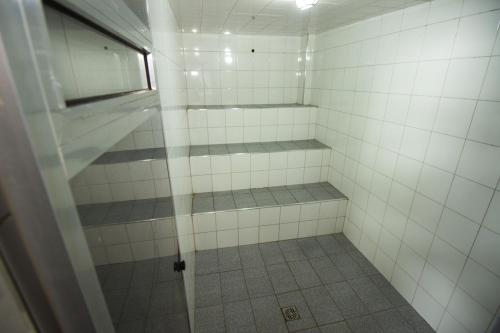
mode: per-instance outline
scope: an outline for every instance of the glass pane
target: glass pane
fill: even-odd
[[[170,188],[170,181],[164,144],[162,124],[159,113],[156,113],[73,178],[70,183],[104,295],[115,327],[120,331],[129,329],[134,332],[141,332],[147,327],[152,327],[158,324],[166,328],[170,325],[179,325],[172,332],[188,332],[188,322],[183,279],[181,273],[174,272],[174,263],[177,259],[178,249],[178,240]]]
[[[61,85],[65,100],[69,100],[139,90],[148,88],[144,57],[142,53],[126,45],[63,13],[49,7],[45,6],[46,17],[53,51],[52,54],[54,58],[52,62],[57,79]]]

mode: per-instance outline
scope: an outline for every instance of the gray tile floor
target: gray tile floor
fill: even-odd
[[[345,199],[347,197],[330,184],[326,182],[314,183],[285,186],[279,186],[240,190],[198,193],[193,196],[192,214],[216,211],[236,209],[276,206],[282,205],[311,202],[328,200]]]
[[[350,332],[354,333],[375,332],[397,333],[414,332],[425,333],[434,331],[412,308],[387,281],[342,234],[331,235],[197,252],[196,267],[196,332],[201,333],[257,333],[303,332],[316,333]],[[293,306],[297,308],[300,316],[299,320],[285,322],[280,307]]]
[[[183,282],[181,274],[173,272],[173,264],[177,257],[172,256],[162,258],[117,264],[97,266],[96,269],[112,320],[118,333],[162,333],[166,332],[189,333],[189,327]]]

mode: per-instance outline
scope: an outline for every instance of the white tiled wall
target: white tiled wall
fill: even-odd
[[[247,35],[235,35],[183,33],[185,51],[184,56],[185,60],[188,92],[188,100],[190,105],[199,105],[289,103],[301,102],[302,89],[298,89],[301,84],[304,66],[304,61],[301,53],[302,37]]]
[[[317,136],[319,140],[333,147],[333,160],[329,175],[330,182],[350,198],[344,232],[430,324],[439,332],[485,332],[497,313],[500,302],[500,187],[500,40],[498,30],[500,18],[500,2],[483,0],[437,0],[310,37],[306,103],[319,104]]]
[[[175,218],[166,218],[140,222],[124,224],[118,224],[102,226],[91,226],[83,227],[87,240],[95,265],[109,264],[142,260],[166,256],[172,256],[177,254],[177,235]]]
[[[313,139],[315,136],[317,107],[253,108],[234,108],[229,109],[188,109],[189,128],[191,144],[196,145],[256,142],[298,140]]]
[[[316,149],[312,150],[297,150],[285,152],[257,153],[244,153],[225,155],[190,156],[193,189],[195,193],[205,192],[235,190],[253,188],[311,183],[327,181],[331,149]]]
[[[193,214],[193,223],[195,235],[196,249],[203,250],[276,241],[281,240],[292,239],[329,234],[342,231],[346,209],[347,199],[298,204],[251,209],[223,211],[212,213]]]
[[[186,269],[183,274],[191,331],[194,332],[195,314],[194,308],[195,304],[195,247],[191,216],[192,194],[191,176],[188,151],[185,147],[190,146],[186,107],[187,103],[187,90],[184,64],[182,36],[177,30],[176,20],[173,14],[168,1],[148,1],[149,16],[153,42],[153,53],[155,60],[155,73],[162,106],[161,118],[163,123],[165,142],[168,154],[167,158],[170,177],[180,255],[186,261]]]

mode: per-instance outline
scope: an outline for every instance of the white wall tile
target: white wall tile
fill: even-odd
[[[493,194],[493,190],[473,182],[457,176],[454,179],[446,205],[477,223],[481,223],[488,207],[488,205]]]
[[[499,84],[500,66],[500,57],[492,57],[489,65],[488,70],[483,87],[481,91],[480,97],[483,99],[488,100],[500,101],[500,94],[497,89]]]
[[[429,146],[425,158],[425,162],[429,164],[440,168],[450,172],[454,172],[458,163],[459,157],[463,146],[464,140],[449,136],[435,133],[431,135]]]
[[[470,57],[489,56],[493,48],[497,34],[498,22],[500,18],[500,11],[493,11],[462,18],[460,21],[453,51],[453,57]]]
[[[219,232],[219,230],[236,229],[238,226],[237,215],[237,211],[219,211],[215,213],[216,217],[216,227]]]
[[[439,323],[441,317],[444,311],[444,307],[442,306],[424,290],[422,288],[418,287],[414,298],[412,304],[419,314],[435,329]]]
[[[448,311],[471,332],[485,332],[492,317],[492,315],[483,308],[468,295],[459,288],[456,288],[448,307]]]
[[[446,307],[450,299],[454,289],[455,284],[447,278],[430,264],[426,264],[421,277],[419,285],[428,292],[438,303],[444,307]]]
[[[236,229],[228,229],[230,230],[225,230],[217,231],[217,247],[220,248],[236,246],[238,245],[238,230]]]
[[[500,303],[500,278],[489,271],[479,264],[469,258],[466,264],[463,273],[460,278],[459,282],[459,286],[475,300],[484,307],[491,313],[495,313]]]
[[[452,60],[449,66],[448,72],[443,92],[443,95],[447,97],[464,98],[477,98],[479,94],[488,63],[488,58],[467,58],[465,59],[456,59]]]
[[[136,223],[131,223],[126,225],[126,227],[130,242],[137,242],[151,240],[153,239],[153,230],[150,222],[140,222]]]
[[[500,234],[500,219],[498,218],[500,215],[500,193],[499,191],[495,191],[495,193],[488,209],[486,216],[484,220],[483,225],[492,230]]]
[[[100,228],[100,232],[105,245],[109,245],[127,243],[129,242],[129,238],[126,229],[124,225],[112,225],[110,226],[105,226]]]
[[[476,237],[479,226],[475,223],[461,215],[454,212],[448,209],[445,209],[441,218],[437,234],[441,239],[446,241],[464,254],[467,255]]]
[[[259,242],[259,229],[260,228],[256,227],[254,228],[250,228],[238,229],[239,235],[239,246],[243,245],[256,244]]]
[[[205,233],[198,233],[194,234],[196,247],[196,250],[206,250],[213,249],[217,248],[217,241],[216,232],[209,232]]]
[[[499,102],[494,102],[480,101],[477,106],[469,131],[468,138],[469,138],[493,145],[500,146],[500,134],[497,130],[500,119],[500,113],[498,112]]]
[[[270,225],[279,224],[280,220],[280,207],[272,207],[268,208],[261,208],[260,211],[260,224],[261,226],[266,225]]]
[[[470,256],[476,261],[480,263],[495,273],[495,274],[500,275],[500,262],[498,254],[498,250],[500,243],[500,235],[492,232],[485,228],[482,228],[479,233],[475,242],[472,250]]]
[[[259,226],[259,213],[260,215],[259,209],[247,209],[249,210],[244,210],[238,211],[238,226],[241,230],[241,228],[246,228],[255,227]]]
[[[260,243],[276,241],[279,239],[279,225],[268,225],[264,226],[260,226],[259,229],[259,241]]]
[[[193,215],[193,224],[194,232],[197,233],[208,232],[217,230],[216,229],[216,215],[213,213],[205,213],[203,214],[197,214]]]
[[[451,99],[443,98],[440,102],[439,109],[434,126],[434,130],[441,133],[465,138],[470,124],[476,103],[472,100],[456,99]]]
[[[455,249],[446,243],[436,238],[430,250],[428,261],[441,272],[449,279],[453,281],[457,280],[465,262],[466,257]]]
[[[500,168],[497,167],[500,165],[500,147],[483,144],[470,141],[466,141],[457,171],[457,174],[480,183],[480,184],[494,188],[496,185],[500,175]]]

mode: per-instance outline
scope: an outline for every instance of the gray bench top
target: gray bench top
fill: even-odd
[[[284,186],[279,186],[231,191],[209,192],[194,194],[193,199],[192,214],[229,210],[254,208],[295,204],[320,201],[342,199],[347,199],[347,197],[329,183],[325,182]]]

